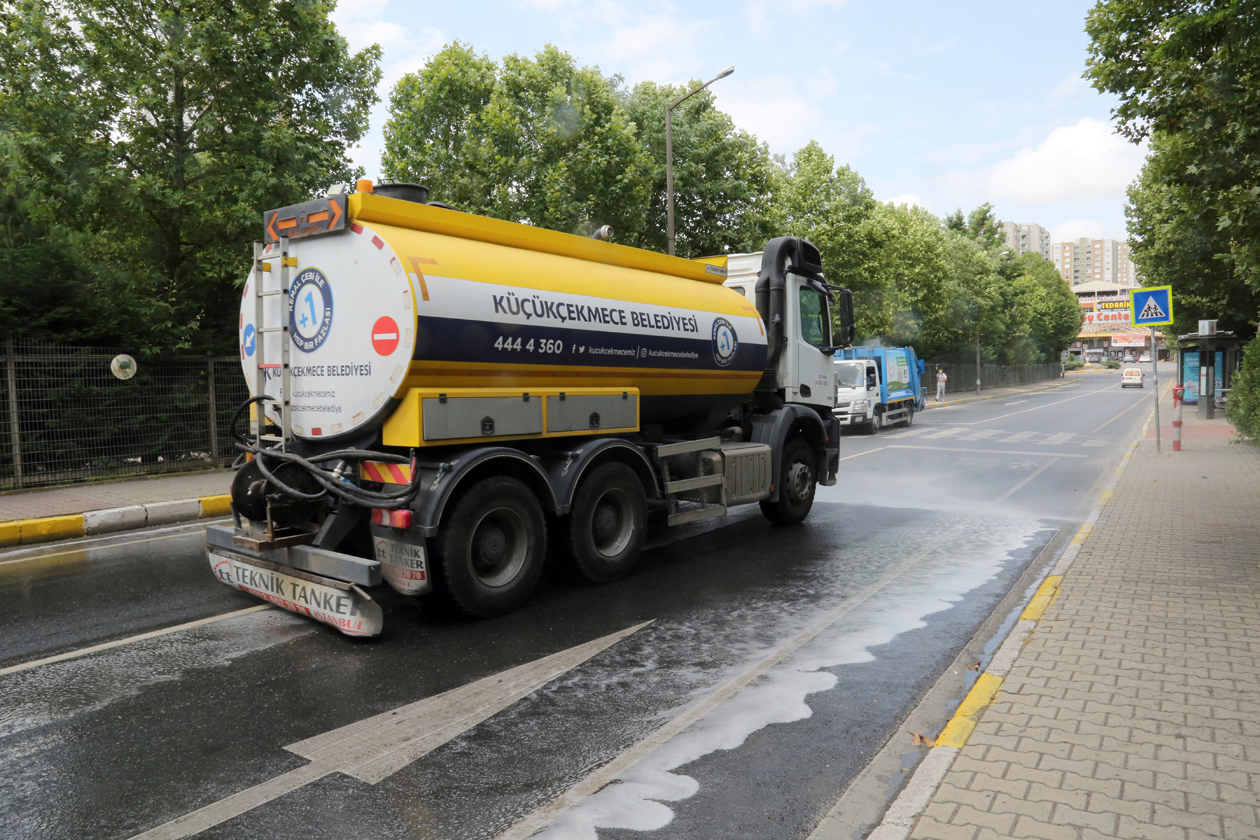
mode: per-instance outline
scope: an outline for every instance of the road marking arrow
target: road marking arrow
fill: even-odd
[[[133,837],[132,840],[180,840],[235,817],[334,772],[341,772],[374,785],[652,622],[646,622],[446,692],[289,745],[284,749],[311,760],[310,764],[288,772]]]

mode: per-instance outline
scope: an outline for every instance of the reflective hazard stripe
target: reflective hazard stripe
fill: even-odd
[[[411,469],[409,465],[369,461],[360,462],[360,478],[365,480],[390,484],[397,484],[402,485],[409,484],[411,480]]]

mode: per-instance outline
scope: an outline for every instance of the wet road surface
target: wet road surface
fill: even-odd
[[[1118,374],[1095,375],[1063,388],[925,412],[910,427],[844,437],[839,485],[820,489],[814,512],[803,526],[775,529],[752,508],[686,531],[662,531],[631,578],[596,588],[549,573],[521,611],[489,622],[464,621],[427,613],[402,597],[382,594],[387,632],[376,640],[356,640],[282,611],[266,608],[128,643],[133,637],[258,606],[254,599],[213,582],[198,528],[83,542],[0,559],[0,836],[18,838],[186,836],[196,828],[160,828],[189,813],[207,814],[200,837],[494,838],[503,835],[560,838],[805,836],[896,728],[1060,527],[1088,512],[1091,491],[1147,418],[1151,389],[1122,391]],[[435,696],[429,714],[450,714],[461,687],[646,622],[645,626],[555,676],[488,718],[435,740],[436,748],[371,782],[339,770],[316,776],[299,743]],[[547,806],[609,766],[617,772],[592,796],[568,795],[563,809]],[[256,785],[260,805],[233,809],[221,803]],[[118,646],[42,665],[43,659],[104,643]],[[276,778],[299,779],[291,790],[277,790]],[[398,750],[387,738],[375,750]]]

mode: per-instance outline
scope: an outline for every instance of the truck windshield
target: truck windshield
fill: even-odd
[[[865,366],[861,364],[840,364],[836,366],[838,387],[845,388],[857,388],[862,386]]]
[[[800,324],[802,339],[816,347],[830,347],[830,326],[827,316],[827,307],[821,293],[802,285],[799,290]]]

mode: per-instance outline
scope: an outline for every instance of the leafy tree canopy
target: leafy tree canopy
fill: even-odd
[[[35,223],[54,227],[65,241],[72,241],[79,269],[95,277],[115,276],[144,328],[132,333],[124,323],[98,324],[98,339],[125,342],[136,349],[235,345],[236,282],[242,278],[263,209],[304,200],[332,183],[354,178],[346,150],[362,136],[380,73],[377,46],[352,55],[329,19],[333,4],[309,0],[245,0],[229,4],[189,0],[1,0],[0,17],[6,34],[0,43],[0,159],[6,181],[20,191]]]

